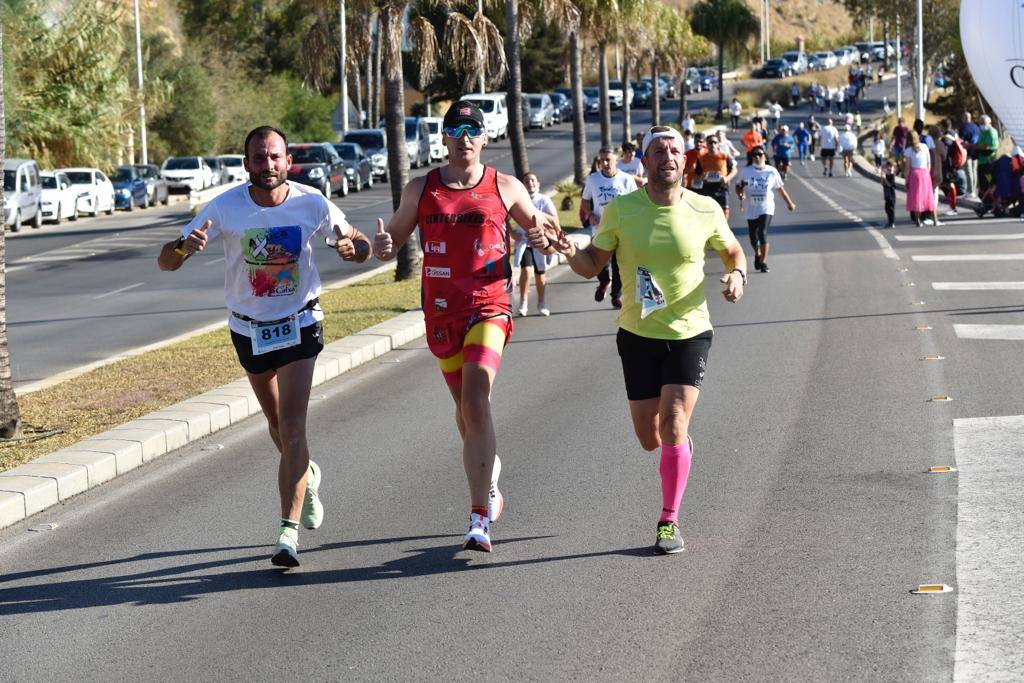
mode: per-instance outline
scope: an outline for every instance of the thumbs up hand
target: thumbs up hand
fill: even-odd
[[[212,225],[212,220],[207,219],[200,228],[192,230],[183,243],[182,248],[187,254],[191,254],[203,251],[208,241],[207,232]]]
[[[357,253],[352,239],[343,235],[339,226],[336,225],[332,227],[336,237],[335,247],[336,253],[344,260],[349,261],[353,261],[357,259]]]
[[[388,260],[394,255],[393,242],[391,235],[386,231],[383,219],[377,218],[377,230],[374,239],[374,253],[377,258],[381,260]]]

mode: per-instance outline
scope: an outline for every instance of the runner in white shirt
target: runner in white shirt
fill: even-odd
[[[734,97],[730,106],[731,126],[733,130],[738,129],[741,115],[742,113],[742,104]]]
[[[743,168],[736,186],[736,191],[741,203],[741,208],[748,223],[748,230],[755,257],[755,269],[763,273],[771,272],[766,261],[770,248],[766,235],[775,210],[774,191],[782,196],[791,212],[797,207],[785,190],[783,181],[778,171],[773,167],[767,165],[764,147],[758,146],[752,149],[753,163]]]
[[[636,155],[636,145],[630,141],[627,141],[622,144],[622,154],[617,163],[618,170],[622,171],[632,176],[638,188],[646,183],[646,172],[641,161]]]
[[[820,153],[823,164],[823,175],[831,177],[833,174],[834,159],[839,141],[839,133],[837,129],[833,124],[833,120],[830,116],[827,120],[825,125],[821,127],[819,140],[820,142]]]
[[[684,119],[682,120],[680,125],[683,130],[688,130],[692,133],[696,132],[696,124],[695,120],[692,115],[688,111],[684,115]]]
[[[273,442],[281,455],[278,478],[282,518],[272,564],[284,567],[297,567],[298,527],[319,528],[324,510],[317,494],[322,472],[309,458],[306,436],[306,416],[315,360],[323,346],[322,313],[317,300],[322,289],[312,250],[325,240],[343,260],[362,262],[371,254],[368,239],[346,221],[344,214],[318,191],[286,180],[292,160],[284,133],[267,125],[251,131],[245,141],[243,163],[251,181],[215,197],[181,232],[181,237],[164,245],[158,258],[160,270],[175,271],[194,254],[204,251],[209,241],[223,237],[225,260],[225,301],[232,314],[228,318],[231,337],[237,354],[266,417]],[[190,359],[182,359],[182,371],[202,370],[202,358],[194,358],[195,366],[188,365]]]
[[[843,131],[839,137],[839,146],[842,154],[844,171],[847,178],[852,176],[853,162],[853,157],[858,145],[858,140],[850,125],[845,125]]]
[[[635,191],[637,187],[632,176],[617,170],[617,157],[615,148],[603,148],[598,152],[597,161],[598,171],[589,176],[583,189],[581,205],[584,219],[587,223],[590,237],[595,235],[606,205],[615,197]],[[617,262],[613,256],[610,269],[607,263],[598,275],[599,283],[595,292],[595,301],[602,302],[611,284],[611,303],[614,308],[622,308],[622,284]]]
[[[768,114],[772,121],[772,130],[776,130],[778,128],[783,108],[777,101],[773,100],[768,108]]]

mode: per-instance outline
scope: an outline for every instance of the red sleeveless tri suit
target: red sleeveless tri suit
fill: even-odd
[[[480,180],[473,188],[457,189],[446,186],[441,180],[439,168],[428,172],[418,207],[418,222],[423,253],[422,288],[422,304],[427,327],[427,340],[433,355],[447,359],[460,351],[465,334],[477,321],[498,316],[511,316],[510,290],[512,273],[508,254],[507,211],[498,189],[496,169],[485,166]]]

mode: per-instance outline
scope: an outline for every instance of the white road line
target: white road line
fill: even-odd
[[[119,289],[115,290],[93,297],[94,300],[100,299],[130,290],[136,288],[145,284],[144,282],[134,283],[134,284],[123,287]]]
[[[1009,253],[1007,254],[960,254],[938,255],[912,255],[911,260],[917,262],[960,262],[983,261],[1015,261],[1024,260],[1024,253]]]
[[[954,331],[957,337],[961,339],[994,340],[1005,340],[1020,341],[1024,340],[1024,325],[1004,324],[954,324]]]
[[[212,265],[225,261],[225,257],[221,257],[219,258],[207,261],[204,262],[204,265]]]
[[[900,257],[882,233],[863,219],[842,207],[830,197],[816,188],[807,180],[797,175],[792,176],[800,181],[811,191],[815,194],[834,210],[850,220],[860,224],[875,240],[882,251],[886,258],[899,261]]]
[[[954,666],[954,681],[1019,680],[1024,667],[1024,640],[1021,635],[1021,618],[1024,613],[1024,585],[1020,578],[1024,570],[1024,508],[1020,504],[1019,470],[1024,464],[1024,416],[1004,416],[954,420],[954,443],[958,482],[956,554],[957,592],[956,648]]]
[[[931,235],[899,235],[895,236],[896,241],[909,242],[946,241],[992,241],[1019,240],[1024,239],[1024,233],[1015,233],[1011,234],[988,234],[968,235],[964,234],[960,235],[951,234]]]
[[[1020,281],[980,281],[978,282],[933,282],[932,286],[934,290],[945,291],[1003,291],[1024,290],[1024,282]]]

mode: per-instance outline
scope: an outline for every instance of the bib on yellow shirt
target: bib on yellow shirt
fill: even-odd
[[[593,241],[596,248],[616,253],[623,284],[623,306],[617,320],[618,325],[630,332],[647,338],[676,340],[687,339],[712,329],[704,291],[704,265],[706,244],[717,250],[727,249],[735,240],[720,206],[714,199],[683,189],[683,197],[674,206],[660,206],[653,203],[644,189],[614,199],[606,206],[599,230]]]

